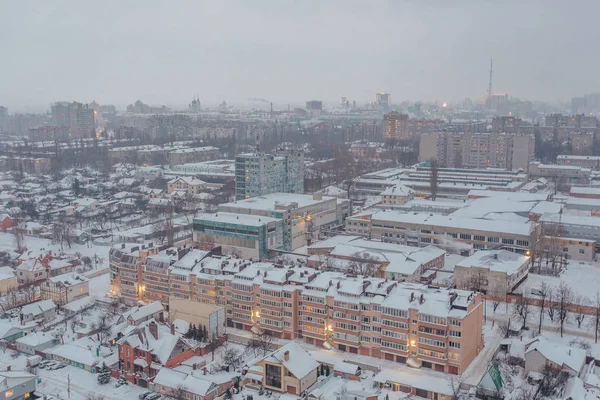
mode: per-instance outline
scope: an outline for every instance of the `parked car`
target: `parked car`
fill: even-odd
[[[157,393],[153,393],[144,399],[145,400],[158,400],[162,398],[162,396],[161,395]]]
[[[142,400],[147,399],[145,398],[149,396],[154,393],[150,391],[147,391],[139,395],[139,399]]]
[[[61,364],[63,363],[59,364],[54,368],[57,369],[61,369],[66,367],[66,364]]]

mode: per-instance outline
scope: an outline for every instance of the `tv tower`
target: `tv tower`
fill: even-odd
[[[491,57],[490,60],[490,65],[489,80],[489,84],[487,93],[487,97],[491,96],[492,94],[492,74],[493,70],[492,65],[493,67],[492,61],[493,61]]]

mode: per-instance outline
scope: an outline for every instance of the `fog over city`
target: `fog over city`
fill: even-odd
[[[341,94],[362,101],[368,101],[375,91],[393,92],[397,100],[450,101],[482,97],[487,87],[489,58],[494,58],[495,87],[518,98],[549,101],[566,100],[589,89],[598,89],[597,15],[600,11],[600,3],[592,0],[575,2],[555,0],[535,1],[246,1],[113,1],[96,2],[66,1],[6,1],[0,14],[0,33],[3,37],[0,70],[0,103],[10,103],[14,111],[38,110],[57,99],[77,98],[88,102],[93,100],[125,105],[138,98],[172,106],[187,104],[190,93],[200,94],[206,104],[219,103],[224,99],[236,103],[254,97],[266,98],[277,103],[300,103],[308,97],[334,103]]]
[[[49,1],[0,1],[0,367],[0,400],[600,400],[600,102],[599,1],[519,0],[330,0],[145,0]]]

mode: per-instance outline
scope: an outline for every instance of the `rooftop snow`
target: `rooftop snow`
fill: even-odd
[[[529,261],[529,257],[505,250],[481,250],[454,265],[457,267],[469,268],[473,267],[486,268],[491,271],[500,272],[504,272],[509,275],[516,273],[522,265],[527,263]]]

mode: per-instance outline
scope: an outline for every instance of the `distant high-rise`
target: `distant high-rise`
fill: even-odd
[[[396,112],[391,112],[384,115],[383,122],[384,138],[389,139],[404,140],[409,139],[408,120],[409,115]]]
[[[235,165],[236,174],[235,179],[236,199],[240,200],[278,192],[293,193],[304,193],[304,156],[302,151],[298,150],[279,150],[274,154],[252,153],[240,154],[236,156]]]
[[[201,111],[201,103],[199,99],[199,98],[194,97],[192,101],[189,106],[189,112],[192,113],[200,113]]]
[[[0,107],[0,118],[4,118],[8,117],[8,108],[1,106]]]
[[[314,117],[321,115],[323,106],[322,101],[315,100],[311,100],[306,102],[306,109],[309,116]]]
[[[69,127],[71,138],[87,138],[92,137],[95,133],[95,110],[87,104],[84,104],[76,102],[71,103],[65,102],[57,102],[51,106],[52,120],[53,126],[64,127]]]
[[[391,100],[391,94],[387,93],[376,93],[376,100],[375,104],[379,107],[381,107],[387,110],[391,105],[392,101]]]

